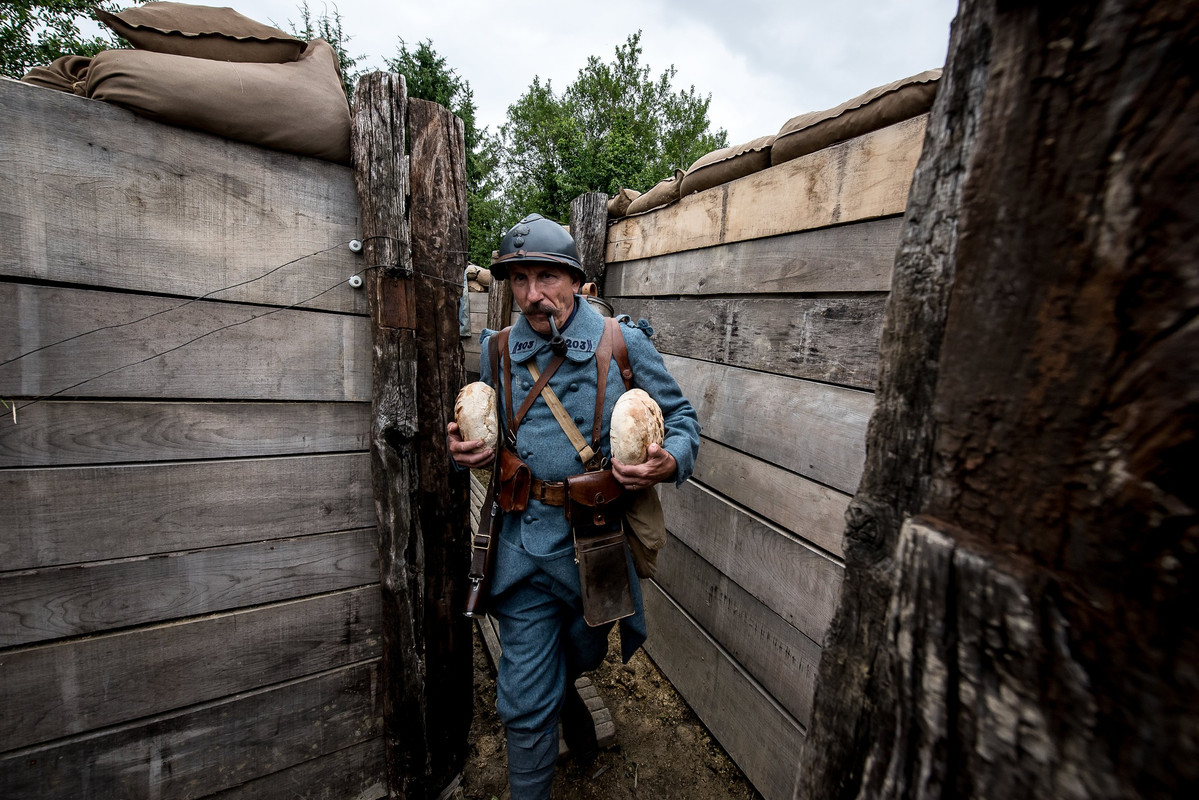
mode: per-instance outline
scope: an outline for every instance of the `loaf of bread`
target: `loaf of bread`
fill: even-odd
[[[483,440],[485,448],[495,448],[498,441],[499,426],[496,413],[495,392],[491,386],[483,382],[475,382],[465,385],[458,394],[455,404],[455,417],[462,439],[468,441],[479,439]]]
[[[626,465],[638,465],[646,461],[648,447],[652,442],[662,446],[664,439],[664,424],[661,409],[651,396],[641,389],[634,389],[621,395],[614,406],[610,429],[610,442],[613,457]]]

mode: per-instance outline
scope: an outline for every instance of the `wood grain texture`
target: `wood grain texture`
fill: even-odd
[[[0,508],[5,508],[5,537],[0,542],[0,562],[7,571],[139,556],[365,527],[375,523],[370,490],[369,460],[365,453],[188,463],[17,470],[0,471]]]
[[[652,582],[643,583],[647,617],[654,633],[644,646],[648,654],[766,800],[791,800],[794,780],[794,758],[803,748],[804,730],[794,719],[755,684],[744,671]]]
[[[471,543],[468,531],[469,473],[454,468],[448,449],[446,426],[454,417],[454,402],[465,377],[464,358],[457,333],[461,285],[456,282],[465,269],[468,245],[466,157],[463,122],[445,108],[433,102],[411,98],[408,108],[411,180],[410,219],[417,308],[416,366],[417,439],[412,443],[419,468],[417,482],[396,487],[409,493],[410,517],[396,519],[411,532],[394,538],[395,543],[408,539],[410,550],[396,553],[403,563],[382,566],[383,575],[408,572],[414,605],[400,610],[399,628],[415,627],[415,651],[398,649],[385,656],[384,665],[390,664],[398,696],[387,727],[400,734],[397,740],[406,775],[392,787],[407,797],[435,797],[462,772],[469,749],[468,736],[472,713],[472,626],[464,614]],[[376,478],[409,478],[410,472],[389,470]],[[390,583],[384,586],[384,598],[399,597]],[[397,649],[407,644],[402,634],[391,639]],[[418,725],[411,712],[418,709],[425,719]]]
[[[781,705],[803,726],[808,724],[820,654],[820,645],[797,630],[676,538],[672,536],[660,553],[655,582],[714,640]]]
[[[0,420],[0,468],[76,465],[276,455],[365,450],[369,424],[367,403],[215,403],[90,402],[44,401],[20,411],[18,424]]]
[[[44,346],[107,326],[123,326],[95,332],[36,352],[0,367],[0,397],[34,398],[62,391],[65,396],[176,399],[359,401],[369,400],[369,325],[364,317],[213,302],[184,303],[174,299],[38,285],[0,284],[0,307],[9,309],[16,324],[0,326],[0,361],[7,361]]]
[[[339,669],[124,725],[0,755],[0,797],[150,797],[178,800],[214,793],[335,751],[377,738],[381,731],[377,661]]]
[[[570,233],[575,241],[586,282],[594,282],[602,287],[605,275],[605,265],[604,260],[607,232],[607,209],[608,195],[603,192],[586,192],[573,199],[570,205]]]
[[[377,544],[373,529],[264,541],[62,567],[0,572],[0,595],[6,599],[0,610],[0,648],[205,614],[374,583],[378,580]]]
[[[0,135],[0,195],[6,199],[0,214],[0,275],[194,297],[234,284],[252,281],[218,294],[219,299],[291,306],[342,282],[361,269],[362,259],[345,245],[358,234],[358,210],[349,168],[327,162],[278,152],[147,120],[115,106],[11,81],[0,81],[0,103],[6,120]],[[367,307],[363,293],[348,290],[329,292],[305,305],[362,314]]]
[[[878,346],[887,297],[883,294],[815,297],[670,298],[666,299],[610,298],[617,312],[650,322],[655,331],[654,342],[661,352],[795,377],[872,390],[877,378]]]
[[[850,496],[704,437],[691,480],[701,483],[813,544],[837,556],[843,556],[842,542],[845,528],[845,514],[850,502]]]
[[[619,220],[608,230],[607,263],[631,260],[902,213],[923,141],[927,114],[882,129],[689,196],[665,208]]]
[[[486,327],[495,330],[500,330],[510,324],[514,316],[519,310],[514,306],[512,291],[508,281],[493,278],[488,294],[488,311]]]
[[[9,652],[5,653],[0,695],[7,723],[0,732],[0,751],[36,744],[169,711],[379,657],[381,646],[379,595],[377,585],[231,613]]]
[[[689,482],[677,490],[665,489],[660,492],[669,531],[688,547],[814,642],[821,642],[839,600],[843,573],[842,565],[782,531],[767,524],[698,485]]]
[[[705,436],[847,493],[855,491],[864,459],[866,427],[873,405],[873,395],[866,392],[667,355],[664,362],[697,411]]]
[[[388,796],[385,775],[383,739],[379,737],[293,766],[212,795],[207,795],[204,800],[297,800],[298,796],[308,800],[380,800]]]
[[[683,295],[844,292],[888,292],[903,218],[893,216],[884,218],[795,233],[729,243],[606,265],[605,294],[617,297]]]

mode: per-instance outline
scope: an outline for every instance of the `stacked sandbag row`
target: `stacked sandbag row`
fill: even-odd
[[[803,114],[789,119],[776,134],[758,138],[746,143],[713,151],[700,158],[685,171],[676,170],[674,175],[661,181],[643,194],[626,188],[608,201],[608,218],[617,218],[641,213],[670,204],[685,196],[728,182],[925,113],[932,107],[941,70],[933,69],[871,90],[831,109]]]
[[[492,277],[490,269],[473,264],[468,264],[465,270],[468,292],[487,292],[492,282]]]
[[[167,2],[153,2],[113,14],[97,9],[101,21],[136,48],[103,51],[94,57],[65,56],[44,67],[32,68],[21,81],[120,105],[141,116],[287,152],[349,164],[350,114],[333,48],[321,38],[307,43],[278,29],[254,21],[230,9]]]

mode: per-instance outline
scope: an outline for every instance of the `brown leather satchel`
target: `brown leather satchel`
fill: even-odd
[[[575,549],[579,572],[584,618],[589,626],[595,627],[633,615],[635,611],[628,568],[626,536],[620,527],[614,530],[603,532],[595,536],[588,536],[580,529],[575,528]]]
[[[599,528],[608,529],[619,524],[623,510],[624,490],[610,468],[569,476],[565,480],[565,499],[564,514],[573,528]]]
[[[503,445],[498,452],[496,468],[499,472],[499,486],[497,498],[500,507],[507,512],[522,511],[527,508],[532,479],[530,468],[514,453]]]
[[[634,614],[635,610],[628,570],[626,537],[621,524],[625,492],[610,469],[605,469],[566,477],[564,512],[574,535],[576,561],[578,565],[585,622],[593,628]]]

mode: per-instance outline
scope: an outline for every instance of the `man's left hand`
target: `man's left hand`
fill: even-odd
[[[613,472],[618,481],[628,490],[639,490],[648,488],[660,482],[672,479],[677,474],[677,464],[675,458],[667,451],[656,444],[650,444],[647,450],[647,459],[644,463],[634,466],[624,464],[614,458],[612,460]]]

